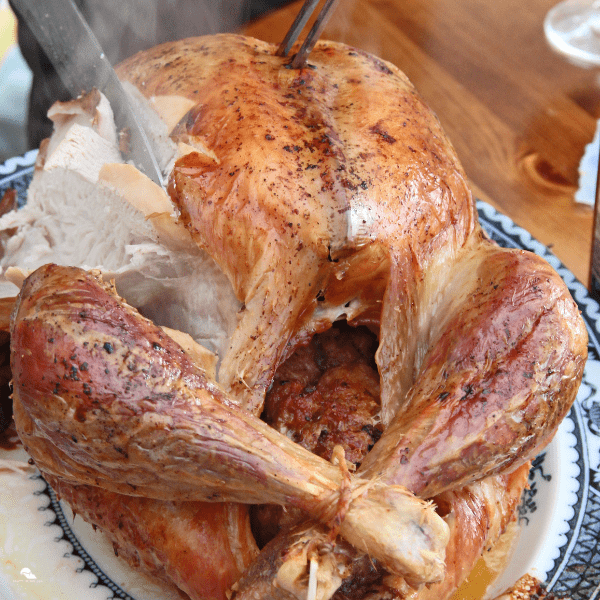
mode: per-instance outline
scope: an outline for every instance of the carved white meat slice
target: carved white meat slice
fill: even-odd
[[[41,148],[26,206],[0,217],[1,268],[5,276],[5,295],[17,295],[18,289],[5,274],[15,267],[27,273],[44,264],[53,263],[103,270],[107,278],[112,276],[120,293],[158,323],[189,333],[197,341],[222,357],[237,322],[238,302],[227,279],[213,260],[193,243],[189,234],[175,219],[175,208],[166,192],[132,166],[124,163],[118,150],[112,112],[104,96],[94,91],[74,101],[56,104],[49,113],[55,123],[55,131],[50,141]],[[177,116],[187,105],[173,101],[170,114]],[[171,142],[166,159],[171,160],[176,146]],[[164,127],[159,115],[155,113],[154,120]]]

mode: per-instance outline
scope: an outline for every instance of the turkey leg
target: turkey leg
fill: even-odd
[[[95,276],[78,269],[48,265],[35,271],[23,284],[12,322],[12,366],[17,427],[26,447],[43,471],[72,482],[98,486],[115,492],[161,499],[291,504],[325,523],[340,521],[340,533],[353,545],[381,561],[390,571],[425,581],[437,581],[443,574],[443,556],[448,534],[447,526],[429,504],[419,501],[402,486],[386,486],[373,481],[343,476],[342,470],[308,452],[234,404],[161,329],[139,315]],[[406,538],[413,540],[407,551]]]

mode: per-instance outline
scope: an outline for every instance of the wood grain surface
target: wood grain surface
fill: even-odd
[[[543,34],[543,19],[556,0],[341,0],[322,36],[362,48],[396,64],[405,72],[437,115],[458,153],[477,197],[492,204],[550,248],[580,280],[587,284],[591,246],[593,209],[573,201],[578,184],[578,167],[586,145],[591,142],[600,113],[600,77],[598,72],[571,65],[548,47]],[[247,26],[245,33],[275,43],[280,42],[302,4],[299,0]]]

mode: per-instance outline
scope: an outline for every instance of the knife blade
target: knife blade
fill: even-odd
[[[73,0],[13,0],[13,5],[29,27],[56,70],[66,88],[75,98],[85,91],[89,91],[94,87],[98,88],[110,102],[118,129],[129,131],[129,152],[128,157],[134,164],[157,184],[162,186],[162,173],[143,127],[131,106],[128,96],[98,41]]]

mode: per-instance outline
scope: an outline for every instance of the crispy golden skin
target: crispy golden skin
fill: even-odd
[[[161,46],[135,56],[122,65],[119,72],[148,96],[175,93],[198,103],[174,134],[175,138],[194,143],[199,141],[216,155],[217,161],[195,152],[179,160],[172,173],[171,194],[194,238],[224,267],[245,309],[220,372],[221,381],[232,388],[252,406],[260,402],[278,364],[295,340],[327,325],[327,309],[364,321],[379,321],[383,304],[410,306],[421,274],[438,252],[453,254],[477,228],[477,217],[461,167],[438,122],[399,69],[357,49],[329,42],[319,42],[309,57],[312,67],[297,71],[284,68],[288,60],[274,55],[274,46],[256,40],[228,35],[186,40]],[[405,362],[396,345],[397,337],[405,338],[408,314],[395,318],[383,311],[380,360],[384,382]],[[387,301],[383,295],[392,270],[405,284]]]
[[[236,406],[169,336],[118,297],[112,288],[82,269],[49,265],[36,270],[24,283],[15,309],[12,334],[15,419],[20,437],[41,470],[70,482],[98,486],[113,492],[165,500],[289,504],[328,524],[337,522],[342,536],[381,561],[392,571],[420,581],[438,580],[443,574],[443,557],[448,528],[429,504],[418,499],[402,486],[389,486],[355,477],[299,446],[250,413]]]
[[[98,487],[71,484],[47,474],[46,478],[61,500],[67,502],[76,514],[103,531],[112,542],[116,553],[132,566],[168,583],[174,584],[194,600],[225,599],[227,590],[234,584],[256,556],[257,552],[247,518],[247,506],[231,503],[173,502],[117,494]]]

